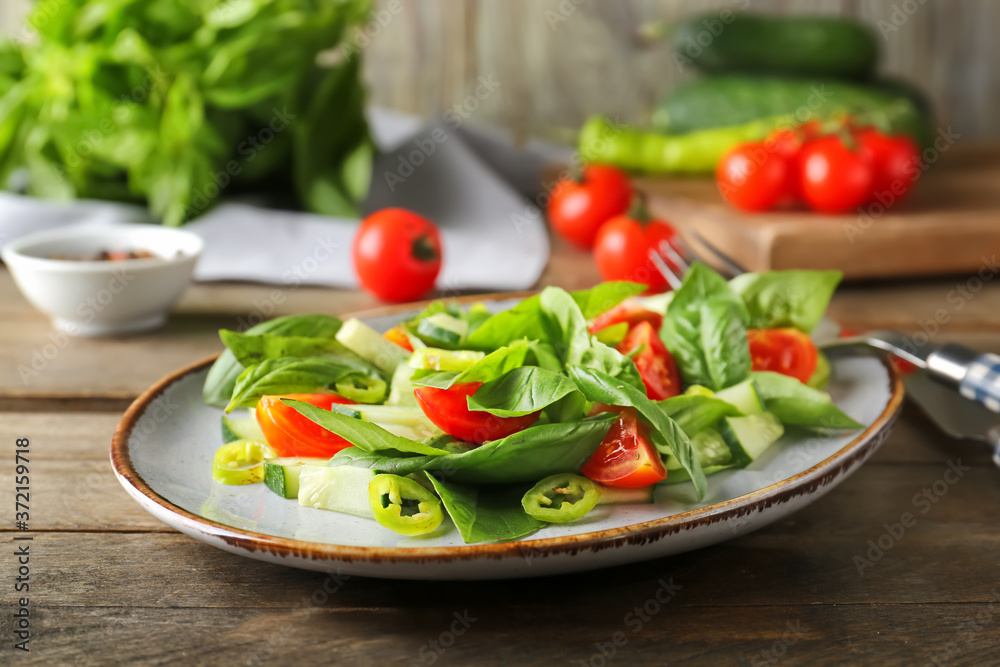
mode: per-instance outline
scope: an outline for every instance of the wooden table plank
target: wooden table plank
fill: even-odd
[[[42,665],[65,664],[81,660],[88,664],[202,664],[206,665],[265,664],[408,665],[502,665],[601,664],[602,650],[619,664],[752,665],[780,664],[821,666],[911,664],[983,665],[995,661],[999,607],[997,603],[893,605],[811,605],[741,608],[722,606],[691,607],[680,602],[699,593],[694,587],[682,589],[672,601],[657,608],[654,597],[660,585],[655,583],[609,606],[599,594],[577,596],[557,614],[537,597],[550,597],[550,592],[529,591],[519,604],[497,606],[484,603],[478,591],[466,591],[465,600],[451,608],[430,604],[389,609],[344,611],[322,607],[305,607],[298,611],[249,609],[208,610],[87,607],[42,607],[34,609],[36,633],[30,655],[18,656],[18,664]],[[650,602],[656,613],[639,616],[634,609]],[[0,631],[7,632],[9,614],[3,614]],[[594,582],[577,582],[586,589],[594,589]]]

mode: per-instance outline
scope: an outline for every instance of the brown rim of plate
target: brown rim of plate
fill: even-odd
[[[132,466],[128,442],[133,429],[149,405],[170,386],[192,373],[198,372],[214,362],[216,355],[170,374],[157,382],[133,402],[116,428],[111,445],[111,463],[121,482],[175,516],[189,529],[220,539],[234,548],[296,558],[354,563],[422,563],[434,561],[494,559],[516,556],[572,555],[581,551],[593,551],[654,542],[677,532],[749,515],[823,487],[867,458],[881,442],[885,433],[893,423],[901,408],[904,390],[901,376],[883,356],[879,359],[888,372],[891,395],[887,405],[872,425],[833,455],[799,474],[737,498],[661,518],[617,528],[570,536],[447,547],[354,547],[296,540],[242,530],[201,517],[177,506],[154,491]],[[382,316],[418,309],[428,301],[363,311],[351,314],[360,318]],[[461,297],[458,301],[501,300],[530,296],[532,292]]]

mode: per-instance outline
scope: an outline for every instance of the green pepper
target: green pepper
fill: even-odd
[[[231,485],[240,485],[261,482],[264,478],[264,448],[260,442],[245,439],[236,441],[222,446],[216,452],[213,459],[213,478],[221,483]]]
[[[712,173],[727,150],[739,143],[764,139],[771,131],[788,122],[786,118],[766,118],[742,125],[699,130],[680,135],[668,135],[615,124],[602,117],[592,117],[582,128],[579,139],[580,154],[585,161],[611,165],[651,173]]]
[[[600,499],[600,491],[591,480],[575,474],[564,473],[547,477],[534,486],[522,499],[522,507],[529,516],[539,520],[551,523],[567,523],[583,517],[595,507]]]
[[[369,404],[380,403],[385,397],[387,385],[384,380],[360,374],[350,374],[335,383],[335,391],[343,397],[356,403]]]
[[[443,522],[444,516],[441,501],[431,492],[412,479],[389,474],[380,474],[370,481],[368,488],[370,504],[376,519],[380,524],[400,534],[413,536],[432,532]]]

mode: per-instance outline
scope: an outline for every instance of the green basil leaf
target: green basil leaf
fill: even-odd
[[[280,317],[255,325],[246,331],[246,335],[265,334],[317,338],[333,338],[339,330],[342,324],[341,320],[335,317],[319,314]],[[237,379],[245,368],[228,348],[214,363],[207,374],[203,390],[203,399],[206,404],[223,407],[230,401]]]
[[[393,434],[375,424],[320,408],[305,402],[289,399],[282,399],[283,403],[314,423],[333,433],[342,437],[358,448],[371,452],[388,450],[397,452],[430,456],[446,455],[447,451]]]
[[[574,299],[563,289],[547,286],[540,295],[539,313],[546,335],[545,340],[554,346],[555,351],[564,364],[577,364],[590,346],[590,338],[585,319]]]
[[[749,347],[746,336],[746,308],[741,299],[732,292],[724,279],[705,265],[696,262],[685,276],[684,281],[669,304],[661,333],[664,343],[676,359],[685,383],[703,385],[714,390],[719,390],[745,380],[750,369]]]
[[[351,365],[363,372],[377,372],[373,367],[333,338],[294,336],[285,336],[269,334],[243,334],[227,330],[220,330],[220,338],[243,367],[254,365],[268,359],[288,357],[310,357],[317,356],[338,357],[347,365]]]
[[[746,327],[739,308],[727,301],[713,301],[703,306],[700,315],[700,340],[707,372],[711,382],[709,388],[722,389],[744,381],[749,375],[752,366]]]
[[[243,371],[237,379],[232,398],[226,408],[227,412],[237,407],[253,407],[262,396],[313,392],[323,389],[333,389],[336,383],[352,374],[367,375],[337,360],[319,357],[307,358],[284,357],[280,359],[268,359]],[[386,384],[381,378],[371,377],[372,382],[377,386],[380,382],[384,396]]]
[[[521,482],[534,482],[550,475],[562,472],[578,472],[594,453],[617,416],[609,412],[575,422],[548,424],[533,426],[500,440],[491,441],[461,453],[435,457],[417,456],[378,452],[360,453],[348,448],[337,453],[330,461],[330,465],[352,465],[403,476],[422,470],[435,471],[448,480],[474,484],[503,484]]]
[[[466,543],[471,544],[483,542],[507,541],[525,537],[546,524],[527,515],[521,505],[521,499],[529,487],[523,486],[475,487],[442,481],[429,474],[425,473]]]
[[[742,298],[749,313],[749,329],[763,329],[793,327],[807,333],[811,332],[820,321],[842,276],[840,271],[789,270],[742,274],[729,282],[731,290]]]
[[[596,370],[627,383],[636,388],[644,391],[644,384],[633,360],[614,349],[598,341],[593,340],[589,349],[585,351],[580,360],[578,365]]]
[[[609,281],[597,285],[591,289],[571,292],[571,296],[577,304],[586,320],[591,320],[613,308],[629,298],[640,295],[648,289],[647,285],[639,283],[624,281]]]
[[[653,443],[661,454],[673,454],[692,478],[699,502],[704,498],[706,487],[706,480],[699,461],[694,453],[689,437],[685,433],[657,404],[646,397],[645,392],[599,371],[577,366],[571,366],[566,370],[588,400],[608,405],[633,407],[650,424]]]
[[[802,384],[798,379],[772,372],[753,372],[751,376],[766,409],[777,417],[782,423],[819,431],[863,428],[863,426],[845,413],[833,403],[828,394]]]
[[[542,410],[577,390],[575,384],[564,375],[533,366],[524,366],[515,369],[503,376],[482,385],[468,400],[469,409],[475,411],[484,411],[500,417],[517,417],[526,415]]]
[[[492,351],[521,339],[548,341],[540,316],[540,295],[535,295],[520,302],[509,309],[493,315],[487,319],[474,330],[470,332],[463,345],[471,349]]]

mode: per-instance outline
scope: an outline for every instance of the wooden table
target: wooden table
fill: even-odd
[[[697,552],[610,570],[538,580],[467,583],[404,582],[328,576],[244,559],[196,542],[156,521],[128,498],[112,474],[107,455],[112,431],[128,402],[159,377],[221,349],[214,331],[253,311],[275,288],[249,285],[199,285],[189,290],[164,331],[125,339],[60,339],[21,298],[7,274],[0,269],[0,439],[4,450],[3,526],[0,664],[133,663],[284,664],[461,664],[492,665],[605,664],[604,651],[620,664],[690,663],[712,665],[835,664],[995,664],[1000,658],[1000,474],[981,445],[947,439],[913,408],[907,407],[889,440],[859,472],[804,511],[760,531]],[[929,282],[845,287],[837,296],[831,312],[845,327],[915,331],[943,308],[949,319],[936,336],[1000,352],[1000,281],[987,284],[959,307],[947,296],[964,278]],[[31,438],[30,654],[12,650],[15,569],[13,518],[13,461],[16,438]],[[914,496],[937,481],[957,461],[971,469],[878,559],[860,573],[855,561],[905,512],[914,510]],[[302,288],[288,292],[274,314],[320,311],[337,313],[374,305],[363,293]],[[588,257],[558,245],[544,282],[577,289],[598,280]],[[681,587],[669,603],[637,624],[635,612],[656,594],[663,580]],[[447,634],[455,614],[475,619],[461,637]],[[23,382],[18,368],[32,366],[39,372]]]

